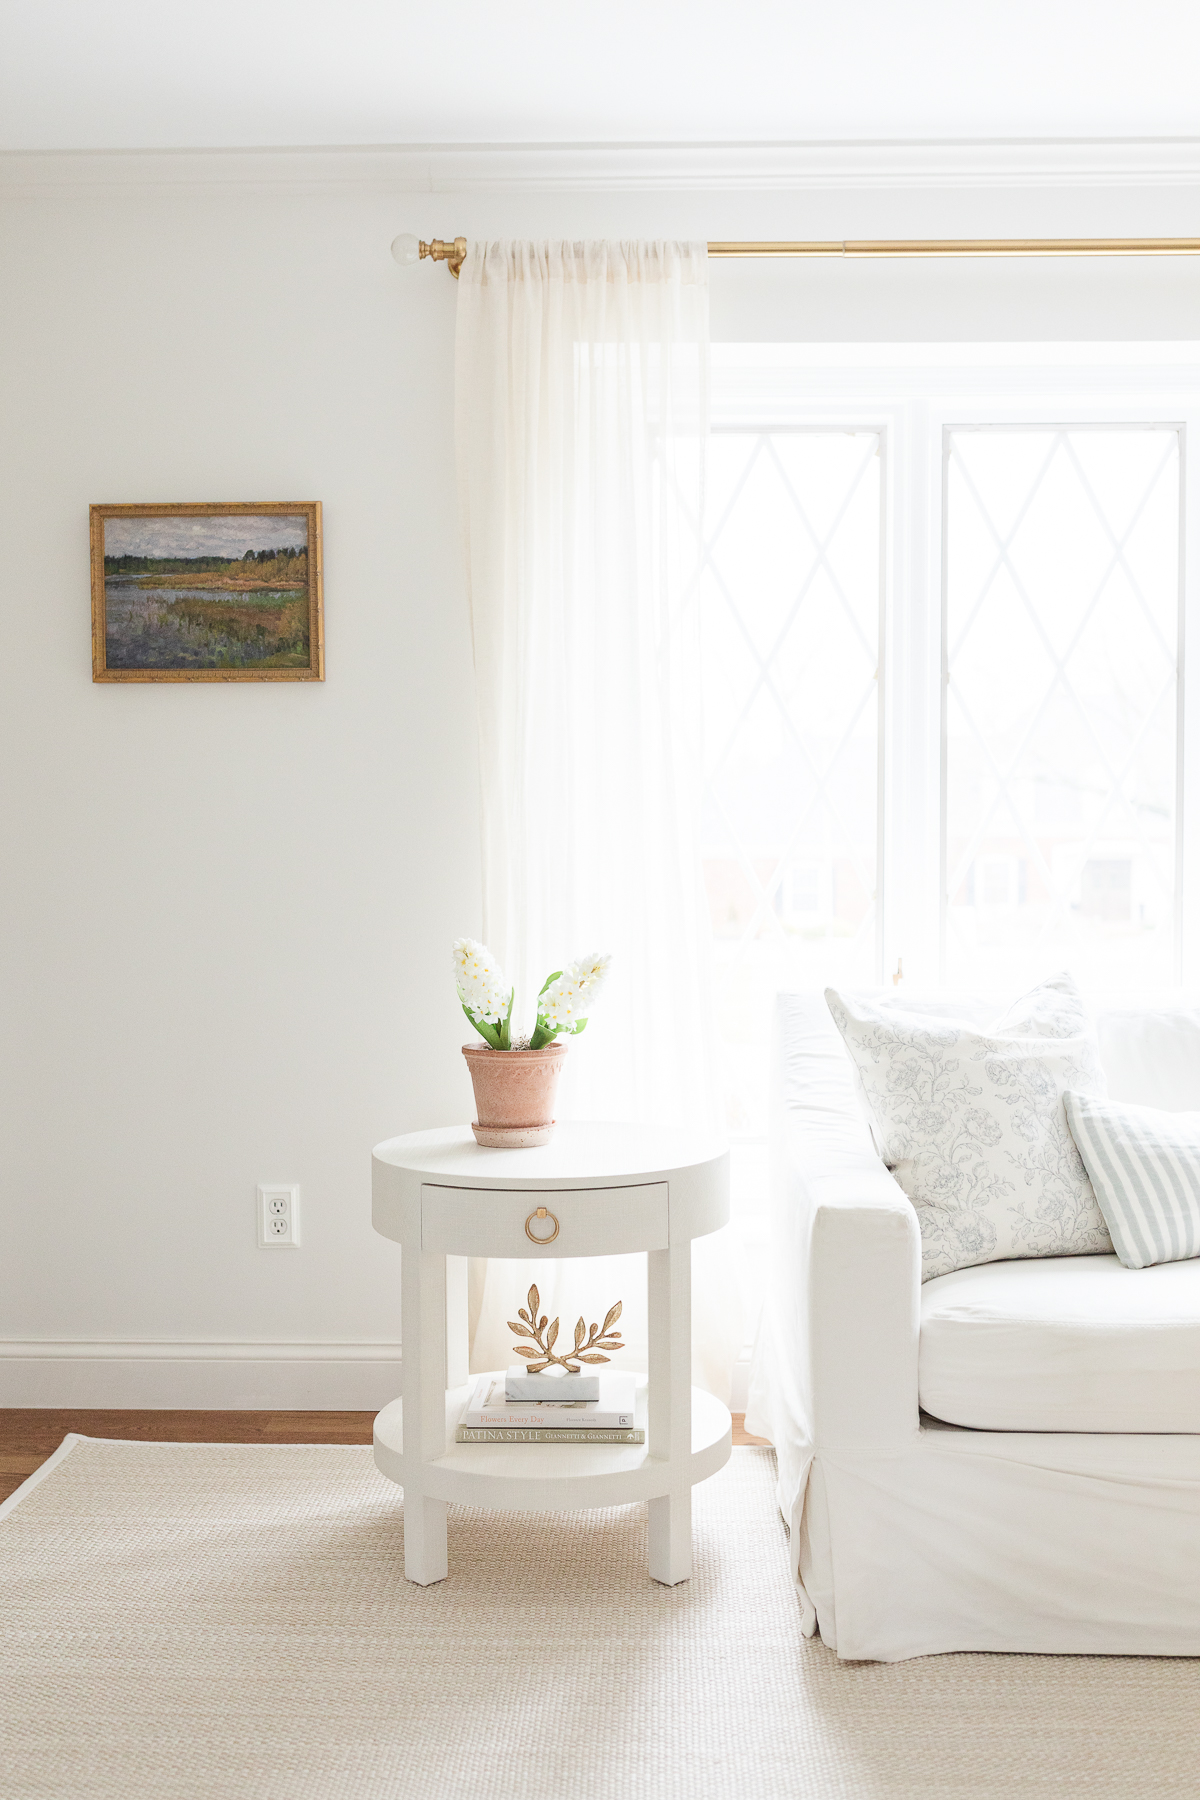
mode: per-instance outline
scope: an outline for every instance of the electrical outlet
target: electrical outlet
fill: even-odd
[[[260,1184],[257,1189],[258,1203],[258,1240],[260,1248],[284,1248],[299,1247],[299,1185],[276,1185]]]

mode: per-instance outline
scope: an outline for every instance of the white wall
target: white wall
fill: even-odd
[[[0,171],[0,516],[2,520],[0,991],[0,1404],[378,1405],[397,1389],[399,1251],[369,1229],[370,1145],[390,1134],[468,1115],[462,1027],[448,976],[449,939],[479,926],[475,741],[468,633],[456,527],[451,422],[455,285],[443,269],[398,270],[387,254],[394,233],[819,237],[1185,233],[1197,227],[1194,191],[463,192],[417,195],[383,178],[343,180],[266,155],[238,180],[160,159],[9,160]],[[318,498],[324,504],[327,679],[324,685],[93,685],[90,678],[88,502]],[[1197,337],[1200,261],[1131,264],[721,265],[713,269],[713,334],[724,339]],[[257,1249],[253,1191],[261,1179],[301,1183],[304,1245],[296,1254]]]

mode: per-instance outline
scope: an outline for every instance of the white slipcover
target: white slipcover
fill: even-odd
[[[772,1132],[773,1281],[752,1368],[748,1428],[773,1439],[779,1459],[778,1497],[786,1521],[807,1633],[817,1629],[842,1658],[892,1661],[935,1652],[973,1650],[1200,1655],[1200,1434],[970,1430],[922,1419],[919,1409],[921,1311],[920,1246],[914,1210],[875,1154],[855,1098],[850,1067],[821,996],[781,995],[777,1003]],[[1200,1071],[1200,1017],[1172,1013],[1175,1067],[1183,1055]],[[1114,1097],[1126,1098],[1132,1070],[1108,1071]],[[1171,1095],[1178,1106],[1200,1106],[1200,1095],[1179,1082]],[[1137,1030],[1154,1047],[1153,1021],[1146,1015]]]

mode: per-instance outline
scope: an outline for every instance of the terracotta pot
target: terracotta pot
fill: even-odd
[[[558,1080],[568,1046],[555,1042],[536,1050],[497,1051],[482,1043],[462,1046],[473,1083],[477,1117],[471,1128],[478,1143],[490,1147],[524,1147],[546,1143],[553,1136]]]

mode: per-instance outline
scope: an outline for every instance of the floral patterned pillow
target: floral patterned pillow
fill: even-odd
[[[1067,1124],[1062,1095],[1069,1090],[1104,1099],[1108,1093],[1095,1037],[1076,987],[1067,974],[1042,983],[1010,1008],[986,1033],[952,1022],[905,1014],[901,1008],[825,990],[827,1003],[850,1054],[873,1124],[876,1148],[915,1208],[921,1228],[923,1281],[966,1266],[1006,1259],[1111,1252],[1112,1244],[1093,1189]]]

